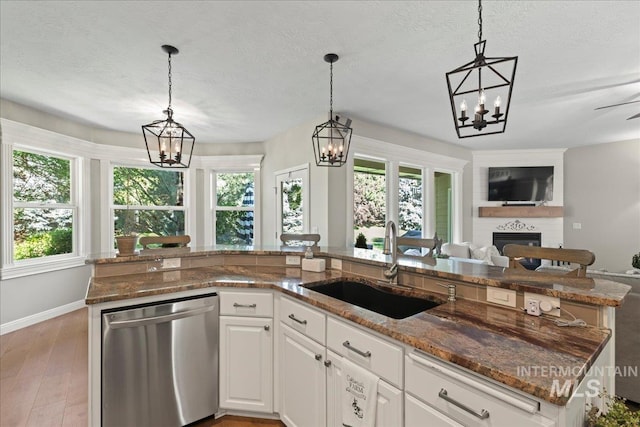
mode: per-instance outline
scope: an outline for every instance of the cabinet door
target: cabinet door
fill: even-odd
[[[220,316],[220,407],[224,408],[269,413],[273,412],[273,320],[264,318],[236,317]]]
[[[281,420],[289,427],[324,427],[326,423],[326,382],[324,360],[325,350],[323,346],[282,324],[280,349],[281,402],[280,409]]]
[[[327,371],[327,427],[342,427],[342,391],[344,387],[342,373],[342,357],[328,349],[327,354],[327,363],[330,362]],[[403,397],[402,391],[396,388],[382,380],[379,380],[376,413],[376,427],[394,427],[403,425],[402,402]]]
[[[423,427],[427,425],[430,427],[464,427],[463,425],[434,409],[427,404],[410,395],[405,393],[405,427]]]

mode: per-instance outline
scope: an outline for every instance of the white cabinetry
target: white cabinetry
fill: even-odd
[[[414,351],[408,354],[405,361],[406,409],[407,427],[425,425],[420,422],[421,412],[425,416],[439,412],[437,418],[442,425],[469,425],[489,427],[508,425],[516,425],[521,427],[540,426],[550,427],[557,425],[554,421],[545,417],[540,414],[540,402],[480,378],[473,374],[455,366]]]
[[[273,309],[272,294],[263,292],[235,292],[221,292],[220,343],[220,408],[267,413],[273,413]]]
[[[280,357],[281,397],[280,414],[283,422],[290,427],[325,426],[342,427],[342,391],[344,387],[342,375],[342,359],[346,358],[373,372],[381,378],[378,387],[376,418],[376,427],[397,427],[403,425],[403,396],[401,388],[403,381],[403,349],[360,328],[332,318],[327,318],[321,311],[283,297],[280,302],[281,333],[280,338]]]
[[[326,369],[324,365],[325,353],[324,345],[318,343],[282,324],[280,356],[280,367],[282,380],[281,385],[282,398],[280,408],[281,419],[288,427],[303,427],[326,426]]]
[[[344,386],[342,371],[342,357],[328,349],[327,354],[327,425],[331,427],[338,426],[342,426],[342,411],[341,409]],[[376,415],[376,426],[381,427],[393,427],[402,425],[402,391],[394,387],[380,379],[378,389]]]

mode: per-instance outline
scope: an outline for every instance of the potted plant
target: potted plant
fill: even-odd
[[[602,398],[603,403],[606,407],[606,412],[595,406],[590,405],[587,409],[587,425],[590,427],[634,427],[640,425],[640,411],[631,411],[625,403],[625,399],[615,396],[609,395],[605,390],[598,396]]]
[[[364,234],[362,232],[358,234],[357,239],[356,237],[355,247],[358,248],[368,249],[367,242],[367,240]]]
[[[635,269],[640,269],[640,251],[638,254],[634,254],[632,258],[632,267],[637,268]]]
[[[121,233],[116,238],[116,243],[118,251],[118,256],[129,256],[134,255],[138,237],[136,232],[133,231],[135,224],[135,211],[127,209],[122,211]]]

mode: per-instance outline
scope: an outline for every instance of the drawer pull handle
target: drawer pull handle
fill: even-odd
[[[320,354],[315,354],[315,360],[320,361],[322,359],[322,355]]]
[[[348,340],[344,342],[343,341],[343,346],[350,350],[351,350],[360,355],[367,358],[370,358],[372,354],[371,353],[370,351],[363,352],[363,351],[351,346],[350,342]]]
[[[270,329],[270,325],[264,325],[264,327],[263,327],[265,331],[269,331]]]
[[[479,413],[465,405],[466,404],[461,403],[450,397],[449,397],[446,389],[442,388],[439,393],[438,396],[448,402],[471,414],[480,419],[487,419],[490,415],[489,411],[482,409]]]
[[[257,306],[258,305],[254,303],[252,304],[243,304],[235,303],[234,302],[233,307],[238,308],[256,308]]]
[[[305,325],[307,324],[307,321],[305,320],[301,320],[295,317],[295,315],[293,313],[288,316],[291,320],[292,320],[300,324]]]

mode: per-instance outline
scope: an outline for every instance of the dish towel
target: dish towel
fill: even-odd
[[[342,357],[342,385],[343,385],[341,402],[342,406],[342,422],[344,427],[374,427],[376,419],[377,393],[379,377],[363,368]]]

